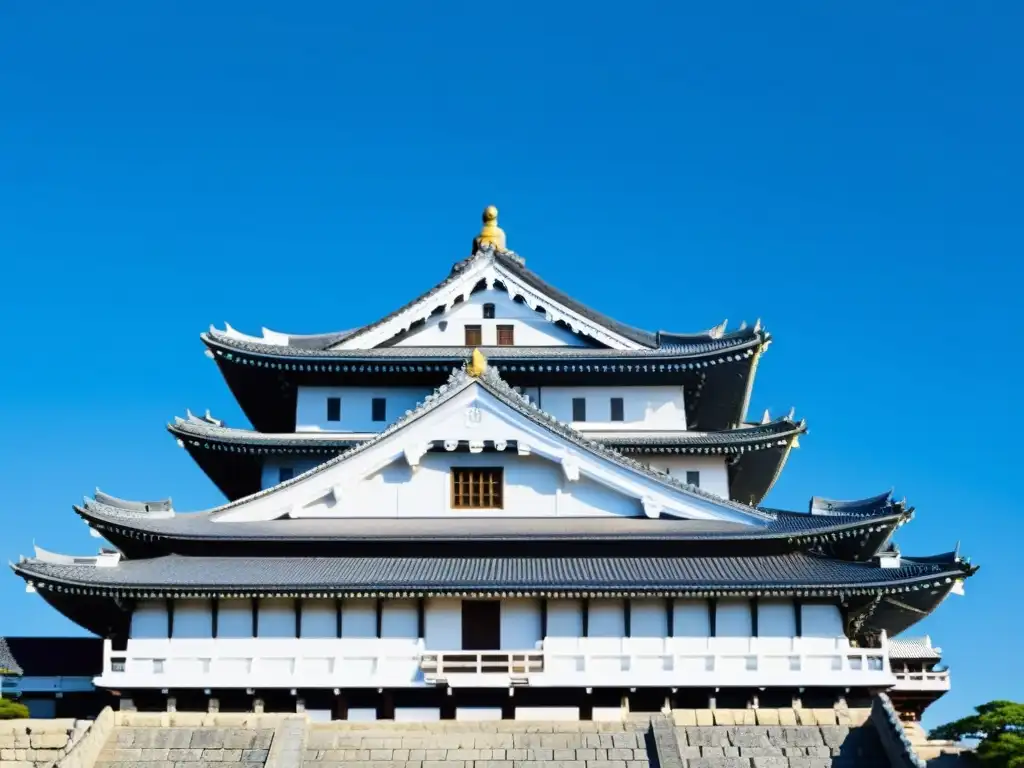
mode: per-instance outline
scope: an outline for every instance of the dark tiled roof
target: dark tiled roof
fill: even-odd
[[[573,347],[480,347],[495,365],[514,364],[519,361],[578,361],[584,363],[628,363],[638,361],[646,363],[693,358],[697,361],[690,368],[702,367],[705,358],[718,355],[723,363],[743,359],[747,350],[754,351],[769,338],[766,332],[750,328],[729,333],[719,338],[700,337],[661,348],[625,350]],[[273,358],[324,360],[339,363],[385,363],[406,362],[415,363],[434,362],[448,364],[460,362],[469,356],[471,350],[458,347],[427,347],[405,346],[377,347],[370,349],[311,349],[274,344],[246,338],[239,338],[212,328],[200,337],[213,351],[232,350]]]
[[[0,639],[0,667],[4,666],[2,656],[5,641],[20,663],[23,676],[95,676],[102,671],[103,640],[99,638],[85,637],[9,637]]]
[[[891,659],[920,660],[941,660],[940,650],[933,647],[928,637],[918,637],[916,638],[893,638],[889,640],[889,655]]]
[[[789,419],[780,419],[769,423],[716,432],[687,431],[630,433],[608,431],[599,433],[587,432],[586,436],[616,449],[676,447],[684,452],[723,453],[739,452],[742,448],[765,444],[775,444],[776,440],[792,438],[806,431],[805,421],[795,422]],[[250,445],[281,449],[303,448],[320,449],[333,447],[346,448],[373,437],[375,433],[359,434],[313,432],[278,433],[263,433],[253,430],[227,427],[199,417],[177,418],[168,426],[169,431],[181,437],[194,437],[203,440],[236,445]]]
[[[940,585],[969,574],[963,566],[907,561],[899,568],[882,568],[870,563],[851,563],[800,553],[759,557],[619,558],[517,558],[324,558],[235,558],[168,556],[150,559],[123,561],[113,568],[27,560],[13,566],[27,580],[95,590],[165,590],[282,592],[311,590],[332,593],[359,591],[455,592],[465,590],[554,591],[591,590],[601,592],[629,590],[645,593],[664,591],[753,590],[759,592],[800,589],[856,593],[873,590],[898,591],[917,586]]]
[[[0,636],[0,676],[5,675],[22,675],[23,671],[9,646],[6,638]]]
[[[823,515],[863,515],[868,516],[875,515],[884,510],[896,507],[902,509],[906,505],[901,501],[894,501],[892,490],[876,496],[858,500],[841,501],[816,496],[811,499],[810,510],[812,514]]]
[[[499,518],[494,519],[410,518],[352,518],[290,519],[254,522],[219,523],[208,513],[179,514],[172,517],[141,518],[123,515],[120,510],[88,500],[82,507],[75,507],[81,515],[101,528],[116,527],[170,538],[264,540],[416,540],[451,541],[494,540],[588,540],[631,541],[796,539],[807,540],[842,537],[868,527],[879,530],[896,527],[900,519],[899,514],[882,515],[869,519],[857,516],[824,518],[803,513],[775,511],[765,527],[725,521],[633,518]]]

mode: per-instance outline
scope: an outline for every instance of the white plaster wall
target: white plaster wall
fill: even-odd
[[[249,638],[253,637],[252,604],[251,599],[223,599],[218,602],[218,622],[217,632],[218,638]]]
[[[424,644],[426,649],[439,651],[456,650],[461,650],[462,636],[461,607],[461,600],[456,598],[428,598],[425,604],[424,629],[425,633]]]
[[[300,386],[297,391],[296,432],[350,432],[361,433],[382,431],[407,410],[411,410],[434,390],[429,387],[312,387]],[[385,422],[372,421],[372,400],[376,397],[384,397],[387,401]],[[327,421],[327,401],[328,397],[341,397],[341,419],[336,421]]]
[[[577,599],[550,599],[547,605],[547,636],[545,642],[552,638],[568,638],[574,641],[583,635],[582,601]]]
[[[288,598],[260,598],[258,602],[258,617],[257,632],[259,638],[295,638],[296,625],[295,600]]]
[[[790,600],[760,600],[757,605],[758,617],[758,637],[785,637],[790,638],[796,636],[796,616],[794,603]]]
[[[679,386],[545,387],[539,389],[540,407],[561,421],[572,424],[574,428],[587,432],[600,431],[623,431],[652,430],[682,431],[687,429],[685,413],[683,388]],[[586,402],[586,422],[573,422],[572,399],[583,397]],[[611,400],[614,396],[623,398],[624,421],[611,422]]]
[[[823,604],[802,604],[801,609],[802,636],[806,638],[833,638],[845,636],[842,618],[839,607],[835,605]]]
[[[710,636],[710,619],[709,606],[707,600],[691,600],[679,599],[674,601],[673,608],[673,637],[682,638],[706,638]]]
[[[654,455],[637,458],[648,463],[651,467],[667,473],[682,482],[686,482],[687,471],[699,471],[700,488],[723,498],[729,498],[729,487],[727,467],[723,456],[707,456],[673,455],[669,456]]]
[[[369,599],[345,599],[342,605],[342,638],[377,638],[377,623],[376,618],[377,614],[376,601]]]
[[[624,603],[621,599],[593,599],[589,601],[588,614],[588,638],[621,638],[625,636],[625,626]]]
[[[129,635],[132,639],[149,639],[168,638],[168,618],[165,601],[160,600],[140,601],[132,612]]]
[[[491,289],[476,292],[447,312],[430,317],[422,326],[394,342],[394,346],[464,347],[466,325],[481,325],[483,346],[497,346],[497,325],[513,325],[515,346],[538,347],[563,346],[592,346],[586,339],[545,319],[544,313],[532,310],[525,304],[511,301],[506,291]],[[495,319],[483,319],[483,306],[487,302],[495,305]]]
[[[541,606],[539,600],[531,599],[507,599],[500,602],[500,640],[501,650],[534,650],[542,639],[541,630]]]
[[[585,477],[573,482],[567,481],[560,466],[538,456],[518,456],[513,450],[502,453],[475,454],[438,452],[423,455],[415,471],[401,458],[365,479],[344,488],[340,503],[331,494],[303,508],[303,516],[430,517],[460,515],[476,517],[493,516],[541,517],[560,516],[641,516],[642,510],[638,499],[622,495]],[[451,467],[502,467],[504,471],[504,497],[502,510],[460,510],[451,508],[451,471]]]
[[[300,633],[300,637],[319,638],[333,638],[337,636],[337,606],[335,601],[330,599],[307,599],[302,602]]]
[[[213,627],[212,603],[208,600],[199,599],[177,600],[174,605],[174,616],[172,632],[172,638],[211,638]]]
[[[322,455],[318,458],[282,457],[267,457],[261,471],[261,490],[272,487],[280,483],[280,471],[283,466],[293,469],[293,477],[303,473],[329,459],[330,455]]]
[[[635,638],[665,638],[668,634],[668,620],[665,601],[660,599],[635,599],[630,601],[630,637]]]
[[[391,638],[414,639],[418,638],[418,612],[417,601],[412,599],[395,599],[382,601],[381,632],[381,638]]]

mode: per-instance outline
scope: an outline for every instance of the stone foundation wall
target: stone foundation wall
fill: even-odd
[[[313,724],[309,731],[302,764],[303,768],[545,768],[549,764],[556,764],[562,768],[649,768],[647,745],[648,722],[626,723],[565,722],[534,723],[518,721],[455,722],[445,721],[426,723],[347,723]]]
[[[89,729],[92,721],[67,719],[24,719],[0,721],[0,768],[49,768],[65,757],[84,736]]]

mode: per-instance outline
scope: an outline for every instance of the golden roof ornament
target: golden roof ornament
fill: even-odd
[[[478,348],[475,348],[472,353],[471,358],[466,368],[467,374],[474,378],[478,378],[482,376],[487,369],[488,363],[486,358]]]
[[[504,232],[497,224],[498,210],[495,206],[489,205],[485,209],[482,216],[483,225],[478,236],[473,240],[473,254],[485,247],[489,246],[498,251],[506,251],[506,236]]]

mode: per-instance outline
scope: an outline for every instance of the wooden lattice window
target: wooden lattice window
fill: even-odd
[[[465,325],[465,346],[477,347],[482,345],[482,327],[479,325]]]
[[[452,509],[503,509],[503,470],[499,467],[483,467],[461,468],[455,467],[451,469]]]
[[[514,346],[514,326],[510,325],[497,325],[497,342],[498,346]]]

